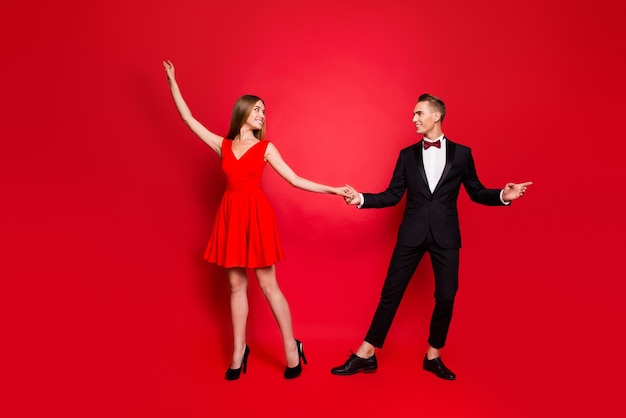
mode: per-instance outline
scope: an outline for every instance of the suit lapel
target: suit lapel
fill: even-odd
[[[423,147],[423,140],[414,145],[414,152],[417,164],[418,170],[425,184],[428,191],[430,191],[428,185],[428,181],[427,179],[423,162],[423,155],[422,151]]]
[[[433,192],[433,194],[435,193],[443,182],[445,178],[448,174],[452,166],[456,149],[456,144],[452,142],[446,138],[446,161],[444,169],[440,178]]]
[[[441,176],[432,194],[436,192],[448,174],[452,166],[456,149],[456,144],[452,142],[446,138],[446,162]],[[414,153],[416,160],[419,172],[424,182],[428,191],[431,189],[428,187],[428,183],[423,162],[423,155],[422,151],[423,147],[423,140],[414,145]]]

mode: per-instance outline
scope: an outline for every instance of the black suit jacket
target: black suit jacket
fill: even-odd
[[[429,227],[437,244],[443,248],[461,248],[461,239],[457,207],[457,202],[461,185],[464,186],[471,200],[477,203],[493,206],[503,205],[500,199],[500,189],[487,189],[479,181],[470,148],[453,142],[446,138],[446,163],[440,180],[432,193],[429,188],[422,158],[422,141],[401,150],[391,181],[387,189],[379,194],[363,193],[364,199],[363,208],[381,208],[396,205],[407,190],[406,206],[398,234],[398,244],[413,246],[419,245],[425,240]]]

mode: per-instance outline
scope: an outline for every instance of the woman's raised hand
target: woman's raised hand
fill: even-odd
[[[173,63],[169,60],[165,61],[163,61],[163,66],[165,71],[167,75],[168,81],[173,80],[171,81],[175,80],[175,69]]]

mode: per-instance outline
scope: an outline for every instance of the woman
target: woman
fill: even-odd
[[[285,379],[298,377],[302,371],[300,359],[306,364],[302,343],[294,338],[289,306],[277,283],[275,267],[276,262],[285,258],[279,241],[274,213],[260,186],[262,170],[267,162],[282,177],[293,186],[311,192],[349,196],[346,187],[332,187],[314,182],[298,176],[282,158],[275,145],[265,140],[265,104],[259,97],[247,95],[241,97],[235,102],[228,136],[224,138],[211,132],[195,119],[183,98],[175,78],[175,70],[171,60],[163,63],[175,104],[183,120],[193,132],[221,157],[221,166],[226,178],[226,188],[219,207],[211,236],[204,257],[208,261],[225,267],[231,287],[230,305],[234,339],[234,350],[231,364],[226,373],[226,380],[239,379],[242,369],[245,374],[250,350],[246,343],[246,326],[248,311],[246,268],[253,268],[261,289],[269,304],[278,324],[282,336],[287,365],[284,374]]]

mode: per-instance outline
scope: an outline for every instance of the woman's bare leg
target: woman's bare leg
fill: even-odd
[[[246,343],[246,329],[248,312],[249,312],[247,293],[247,285],[248,283],[245,270],[244,268],[228,268],[227,273],[230,285],[230,299],[231,317],[234,341],[232,362],[229,368],[236,369],[241,366]]]
[[[299,363],[299,356],[293,332],[291,315],[289,306],[285,297],[279,287],[277,282],[275,265],[264,268],[256,268],[255,272],[261,289],[269,304],[273,314],[278,324],[282,337],[287,363],[287,367],[296,367]]]

